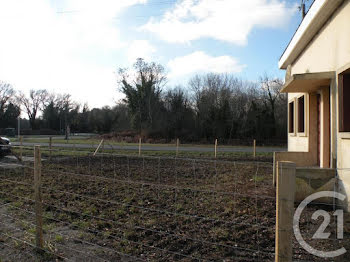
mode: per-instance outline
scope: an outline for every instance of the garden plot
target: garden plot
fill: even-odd
[[[51,261],[68,259],[90,261],[268,261],[274,261],[275,219],[275,191],[272,185],[272,165],[268,163],[151,157],[142,157],[102,154],[94,157],[90,155],[62,156],[54,156],[50,161],[42,161],[42,178],[41,189],[43,198],[42,209],[44,245],[43,250],[34,251],[36,227],[33,182],[33,163],[27,163],[19,168],[8,169],[0,168],[0,197],[1,201],[0,246],[0,258],[4,260]],[[296,259],[317,261],[311,256],[294,241],[294,253]],[[305,219],[300,226],[311,231],[318,225]],[[324,249],[329,248],[329,243],[325,243]],[[314,209],[308,210],[310,217]]]
[[[43,162],[42,171],[42,187],[45,249],[49,250],[53,259],[58,258],[77,258],[82,257],[112,261],[118,259],[126,260],[135,259],[160,261],[179,260],[215,260],[240,261],[273,260],[274,251],[275,200],[273,187],[271,185],[272,165],[264,163],[240,163],[225,161],[123,156],[100,155],[95,157],[89,156],[62,157]],[[16,218],[21,217],[15,227],[23,232],[26,242],[34,244],[35,221],[33,195],[33,170],[30,165],[17,170],[7,171],[1,174],[2,181],[0,186],[1,196],[4,203],[8,202],[7,215]],[[31,248],[27,243],[20,243],[24,250]]]

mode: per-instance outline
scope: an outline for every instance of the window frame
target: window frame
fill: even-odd
[[[348,119],[347,123],[348,123],[346,127],[344,123],[345,122],[344,115],[344,101],[347,99],[344,99],[344,76],[345,74],[348,79],[348,83],[349,89],[347,92],[347,96],[350,97],[350,74],[349,72],[345,72],[340,74],[339,73],[338,82],[338,116],[339,124],[338,122],[339,133],[350,133],[350,115],[349,113],[347,117]],[[350,107],[349,103],[347,106]],[[348,108],[348,113],[350,112]]]
[[[296,99],[294,98],[288,101],[288,135],[291,136],[295,136],[296,134],[296,113],[295,115],[296,111]],[[291,111],[291,105],[293,105],[292,113]],[[291,123],[293,126],[293,130],[291,130]],[[291,121],[291,117],[292,115],[293,119]]]
[[[307,136],[308,117],[308,94],[302,94],[296,98],[297,104],[297,126],[297,134],[300,136]],[[301,124],[300,117],[300,101],[303,97],[303,130],[300,130],[300,122]]]

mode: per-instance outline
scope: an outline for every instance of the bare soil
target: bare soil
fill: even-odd
[[[32,251],[35,240],[35,228],[33,180],[33,172],[32,165],[10,170],[0,170],[0,199],[4,205],[0,210],[0,261],[54,261],[66,258],[76,261],[200,261],[274,261],[275,219],[275,193],[272,183],[272,167],[270,163],[199,160],[165,158],[100,155],[96,156],[56,157],[49,161],[44,161],[42,169],[43,225],[45,243],[44,250]],[[294,258],[306,261],[324,261],[308,255],[294,240]],[[312,228],[306,219],[301,228]],[[325,244],[322,248],[327,249],[334,242]],[[10,230],[11,225],[16,231]]]

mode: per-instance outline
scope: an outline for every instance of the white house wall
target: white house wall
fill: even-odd
[[[339,169],[340,187],[343,192],[350,196],[350,133],[342,133],[338,132],[338,84],[338,74],[345,70],[350,68],[350,1],[346,0],[335,12],[333,15],[294,62],[291,66],[291,74],[299,74],[336,71],[335,78],[332,82],[330,88],[331,120],[331,151],[330,162],[333,167],[333,161],[336,157],[336,164]],[[308,146],[308,137],[303,137],[289,135],[288,144],[289,151],[302,151],[311,150]],[[288,93],[289,100],[301,94],[296,94]],[[350,210],[350,204],[348,206]]]
[[[341,68],[350,63],[350,1],[346,0],[337,10],[326,24],[314,38],[304,51],[292,65],[292,74],[298,74],[318,72],[338,71]]]

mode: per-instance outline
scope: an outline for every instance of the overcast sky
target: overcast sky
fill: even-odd
[[[90,108],[114,104],[122,95],[118,93],[115,73],[119,67],[131,66],[138,56],[163,64],[166,68],[170,86],[185,83],[192,74],[206,72],[231,73],[248,80],[256,80],[265,72],[272,76],[283,77],[283,72],[279,71],[277,64],[280,56],[300,22],[300,15],[297,8],[300,0],[153,0],[0,0],[0,80],[11,83],[15,89],[27,92],[31,89],[40,89],[44,88],[57,93],[69,93],[80,103],[88,102]]]

